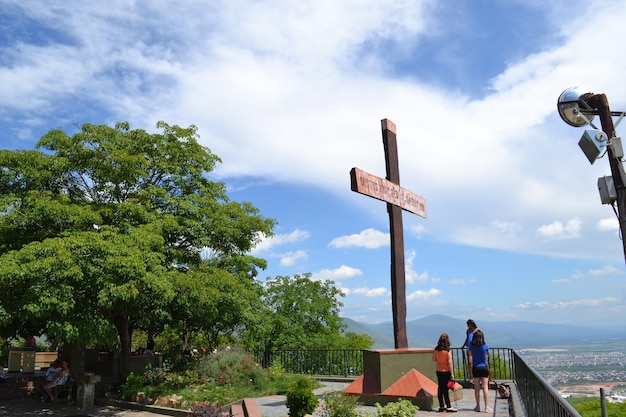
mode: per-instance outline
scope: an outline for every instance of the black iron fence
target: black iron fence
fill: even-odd
[[[361,350],[346,350],[339,349],[335,350],[285,350],[257,351],[253,352],[254,357],[256,362],[267,368],[277,363],[286,371],[295,373],[322,376],[357,377],[363,373],[363,356]]]
[[[489,347],[489,362],[490,372],[492,380],[505,381],[510,380],[514,380],[515,369],[512,357],[514,350],[507,348],[493,348]],[[467,353],[467,349],[452,348],[453,358],[453,364],[455,375],[455,379],[460,380],[469,380],[469,371]]]
[[[524,408],[522,416],[543,417],[580,417],[579,413],[553,388],[518,355],[511,348],[490,348],[489,364],[492,380],[500,382],[510,381],[515,384],[519,395],[519,399]],[[258,351],[252,352],[256,362],[266,368],[278,363],[284,370],[295,373],[316,376],[341,377],[359,377],[363,372],[363,356],[361,350],[291,350],[287,351]],[[455,371],[455,378],[460,381],[469,381],[469,375],[467,351],[463,349],[453,348],[453,363]]]
[[[535,371],[523,361],[524,360],[513,351],[513,364],[515,371],[515,383],[520,396],[521,401],[525,408],[525,415],[536,417],[580,417],[579,413]]]

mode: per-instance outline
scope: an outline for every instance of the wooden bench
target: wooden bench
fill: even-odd
[[[44,369],[48,368],[53,361],[58,358],[59,355],[58,352],[36,352],[35,363],[35,369]]]

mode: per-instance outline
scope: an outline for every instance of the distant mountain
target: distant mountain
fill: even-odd
[[[487,344],[491,347],[508,347],[516,349],[532,347],[543,347],[563,345],[584,345],[604,343],[614,343],[620,340],[626,342],[626,327],[622,325],[611,328],[538,323],[519,321],[477,321],[478,326],[484,331]],[[449,334],[453,347],[461,347],[465,339],[466,320],[453,318],[445,315],[430,315],[419,319],[407,322],[407,339],[410,347],[431,348],[435,346],[441,333],[445,332]],[[374,349],[394,348],[393,323],[387,322],[376,324],[368,324],[344,318],[344,322],[347,326],[347,331],[368,334],[374,341]]]

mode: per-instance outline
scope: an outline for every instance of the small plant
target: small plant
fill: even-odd
[[[151,385],[157,385],[162,383],[166,380],[169,375],[169,367],[167,363],[164,363],[162,367],[153,367],[152,364],[148,363],[145,368],[143,374],[146,380],[146,384]]]
[[[144,375],[133,372],[129,373],[121,387],[121,393],[125,399],[129,399],[138,392],[141,391],[146,384],[146,380]]]
[[[270,367],[268,369],[268,374],[270,379],[279,379],[285,376],[285,370],[282,364],[278,361],[274,361]]]
[[[312,414],[319,402],[313,391],[314,384],[312,379],[308,377],[299,377],[289,387],[287,390],[286,401],[290,417],[303,417],[307,414]]]
[[[396,402],[391,402],[387,404],[383,407],[378,403],[375,404],[377,411],[377,417],[414,417],[419,409],[419,407],[413,404],[409,400],[401,399]]]
[[[320,415],[322,417],[358,417],[362,414],[356,411],[358,397],[351,395],[339,391],[335,391],[324,394],[323,398],[324,402]]]

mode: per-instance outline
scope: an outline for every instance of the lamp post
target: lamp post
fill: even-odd
[[[562,119],[571,126],[580,127],[588,124],[597,129],[591,122],[596,114],[599,118],[603,132],[595,131],[586,131],[580,141],[579,145],[592,165],[605,149],[608,156],[611,172],[611,177],[603,177],[598,180],[598,186],[603,204],[611,204],[618,218],[620,234],[625,259],[626,261],[626,175],[622,161],[624,154],[620,137],[616,136],[615,127],[612,116],[619,116],[618,124],[626,113],[622,112],[611,112],[606,94],[598,94],[588,93],[580,94],[577,88],[571,88],[564,91],[559,97],[557,104],[558,111]]]

